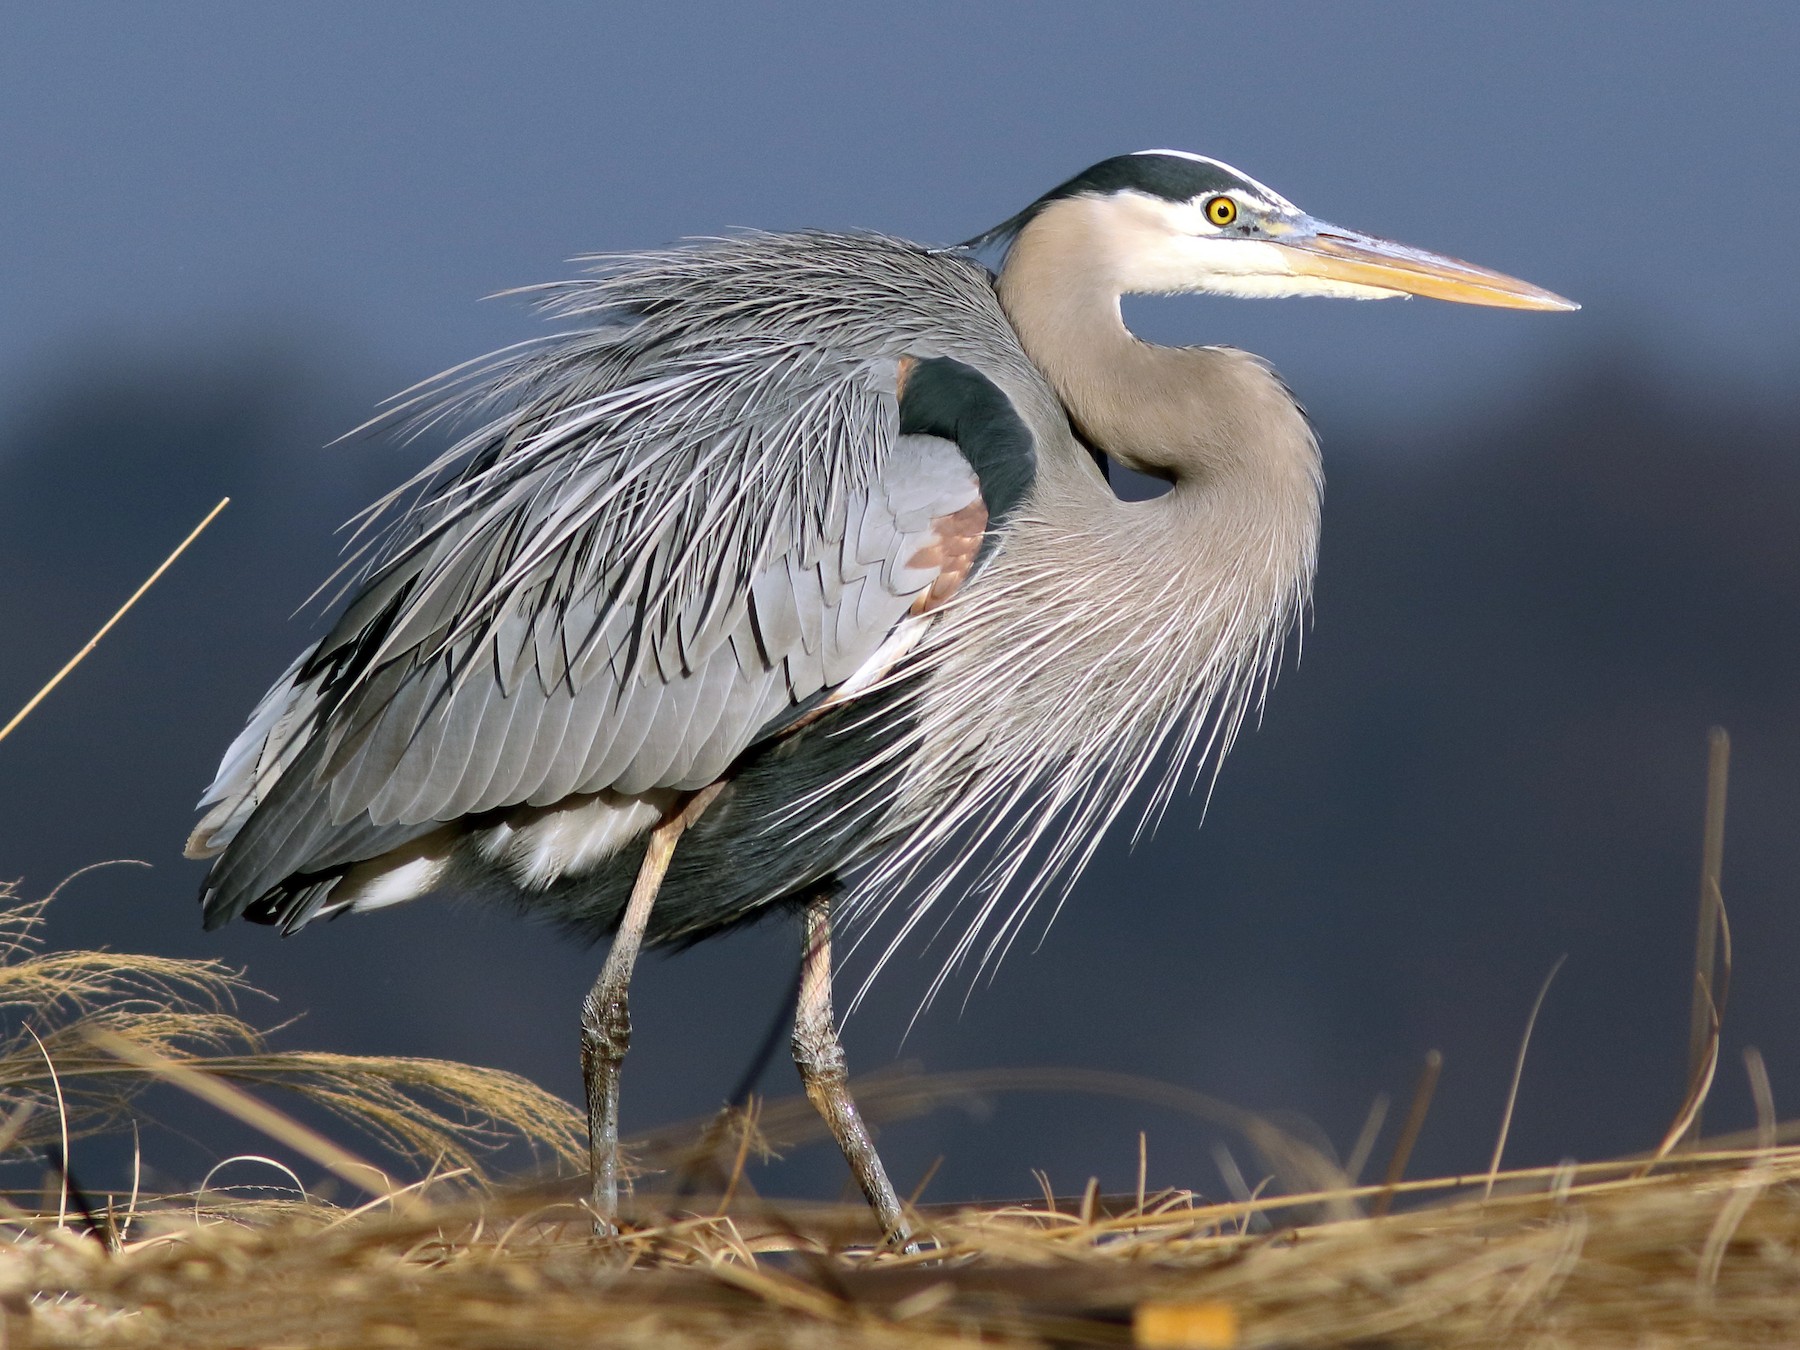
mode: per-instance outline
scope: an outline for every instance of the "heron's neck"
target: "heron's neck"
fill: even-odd
[[[1316,500],[1319,468],[1316,444],[1300,409],[1277,377],[1259,360],[1233,348],[1167,348],[1145,343],[1128,332],[1120,313],[1121,278],[1109,272],[1107,260],[1127,257],[1134,241],[1112,237],[1118,226],[1090,202],[1075,199],[1048,207],[1026,226],[1012,248],[998,281],[999,298],[1026,352],[1059,395],[1077,428],[1090,443],[1123,465],[1173,481],[1177,501],[1247,492],[1266,501],[1271,493],[1294,504]]]

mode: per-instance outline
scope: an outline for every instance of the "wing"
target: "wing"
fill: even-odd
[[[966,576],[995,514],[938,396],[903,414],[901,389],[923,326],[976,303],[967,266],[883,241],[821,237],[769,236],[637,259],[559,299],[556,308],[604,323],[477,371],[475,395],[501,405],[433,469],[437,476],[331,631],[286,672],[227,755],[189,852],[219,856],[206,885],[208,923],[243,912],[293,927],[333,908],[333,873],[438,833],[449,822],[601,792],[637,797],[715,782],[744,751],[824,701],[853,691],[902,651],[912,623]],[[940,367],[972,368],[930,359],[921,391],[941,390]],[[1002,506],[1017,502],[1020,469],[1010,465]]]

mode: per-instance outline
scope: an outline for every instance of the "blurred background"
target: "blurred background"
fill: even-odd
[[[1405,1096],[1428,1048],[1446,1063],[1414,1171],[1485,1168],[1531,998],[1565,952],[1526,1063],[1508,1161],[1543,1164],[1653,1145],[1682,1097],[1707,726],[1725,724],[1736,739],[1724,878],[1737,956],[1711,1128],[1749,1123],[1741,1049],[1767,1055],[1778,1109],[1800,1100],[1800,396],[1799,173],[1800,9],[1767,4],[910,4],[805,4],[77,4],[7,7],[0,39],[0,718],[21,704],[222,494],[234,505],[96,653],[0,750],[0,873],[39,895],[86,863],[141,858],[70,883],[51,914],[53,943],[228,958],[301,1019],[284,1045],[459,1057],[514,1068],[574,1099],[577,1007],[602,958],[508,916],[434,900],[281,938],[266,929],[198,930],[199,865],[179,858],[194,802],[254,701],[321,622],[302,602],[334,564],[338,524],[434,450],[338,437],[415,379],[535,332],[537,320],[495,291],[568,274],[567,256],[747,227],[870,227],[936,243],[969,237],[1101,156],[1165,145],[1221,156],[1323,217],[1500,268],[1583,301],[1581,314],[1549,317],[1431,304],[1176,299],[1132,304],[1132,325],[1159,342],[1235,342],[1271,357],[1322,428],[1329,485],[1315,624],[1211,803],[1179,802],[1151,842],[1109,844],[1039,947],[905,1029],[941,953],[895,964],[846,1031],[853,1069],[1067,1066],[1137,1072],[1313,1125],[1346,1152],[1377,1093]],[[1138,1130],[1148,1132],[1149,1184],[1223,1190],[1211,1133],[1159,1107],[1042,1093],[894,1125],[883,1142],[902,1191],[944,1155],[928,1198],[1024,1195],[1041,1167],[1061,1189],[1135,1184]],[[781,1005],[796,957],[791,925],[776,921],[639,970],[627,1131],[714,1109]],[[828,1147],[806,1147],[768,1184],[831,1195],[844,1174]]]

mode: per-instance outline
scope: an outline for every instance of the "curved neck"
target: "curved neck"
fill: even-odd
[[[1184,485],[1218,485],[1221,479],[1316,492],[1317,448],[1303,414],[1281,382],[1258,359],[1231,348],[1168,348],[1141,342],[1124,326],[1119,299],[1127,288],[1112,261],[1132,257],[1134,225],[1088,199],[1074,198],[1049,205],[1026,225],[1010,250],[997,282],[998,296],[1027,354],[1049,380],[1084,438],[1122,465]]]

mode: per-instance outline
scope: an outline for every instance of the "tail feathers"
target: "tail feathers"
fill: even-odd
[[[427,894],[441,886],[451,868],[458,833],[447,825],[371,859],[350,864],[324,872],[299,875],[282,880],[249,902],[233,906],[221,889],[210,887],[202,894],[206,928],[217,928],[238,913],[252,922],[280,926],[289,935],[317,919],[389,907]]]
[[[339,889],[341,873],[307,878],[295,878],[273,889],[243,909],[242,917],[256,923],[280,926],[284,935],[296,932],[314,919],[333,916],[345,907],[332,901],[333,893]],[[215,918],[209,910],[207,921],[208,928],[219,926],[228,916]]]

